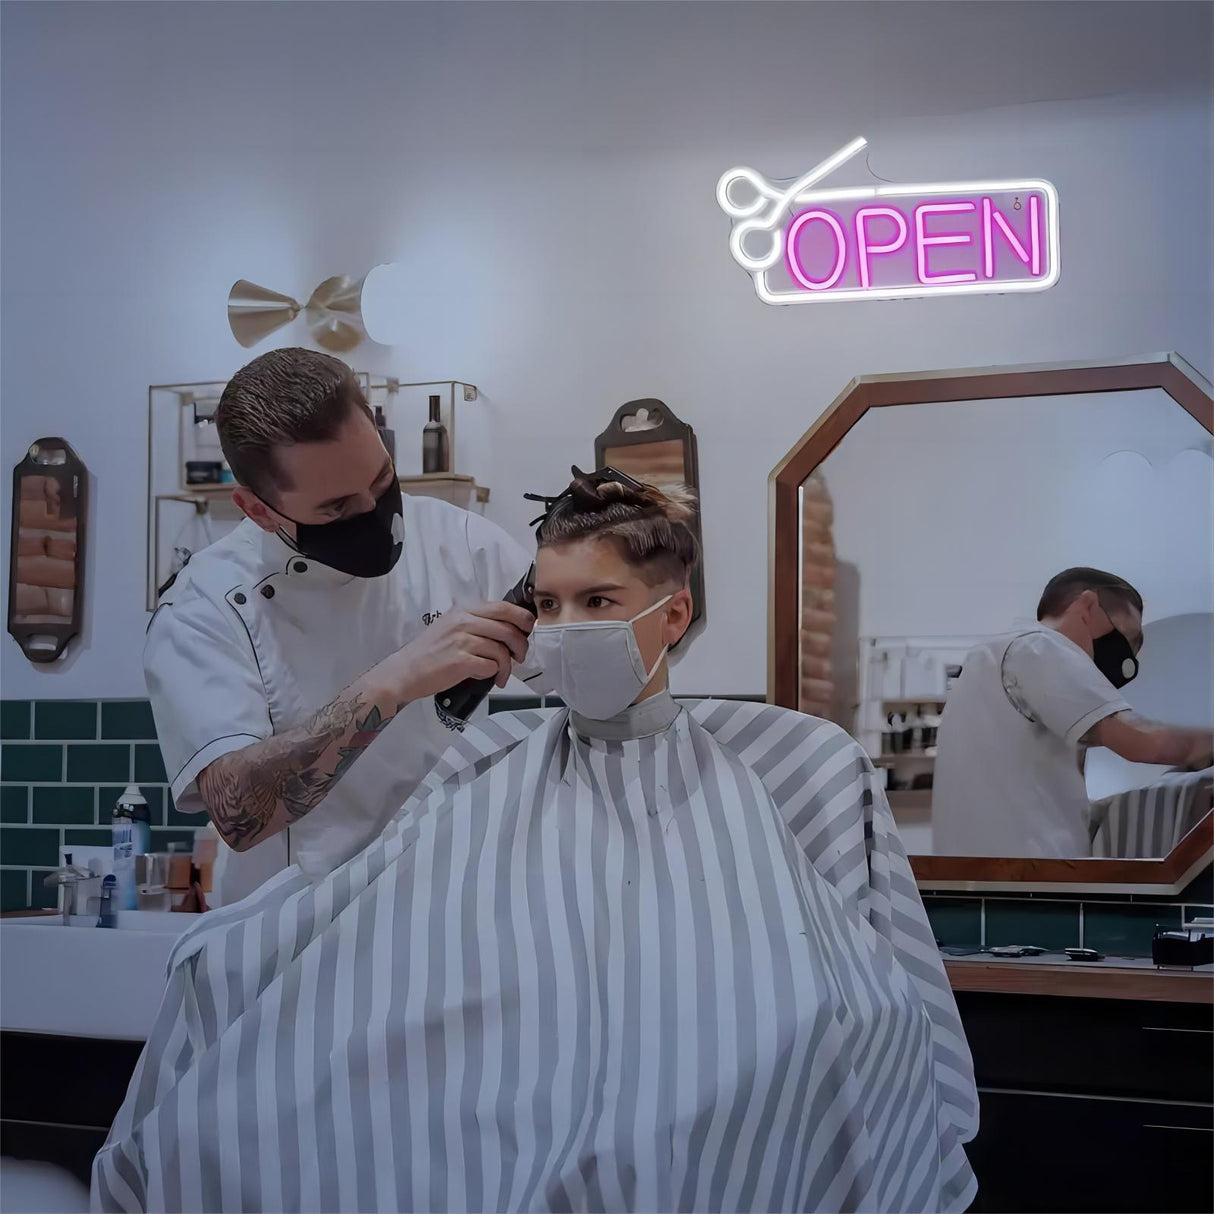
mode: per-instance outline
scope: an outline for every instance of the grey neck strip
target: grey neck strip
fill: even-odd
[[[582,716],[575,711],[571,713],[572,724],[580,736],[608,741],[628,740],[651,736],[665,731],[682,710],[669,691],[665,691],[631,706],[609,720],[593,720]]]

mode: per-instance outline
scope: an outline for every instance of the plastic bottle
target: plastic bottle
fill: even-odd
[[[891,731],[891,749],[894,754],[901,754],[905,748],[905,728],[903,715],[899,713],[892,713],[889,719]]]
[[[115,806],[112,819],[112,833],[114,852],[113,874],[116,879],[116,910],[135,910],[138,904],[137,894],[135,857],[150,852],[150,813],[146,802],[137,786],[131,785],[126,788]]]
[[[97,924],[98,928],[117,928],[117,921],[115,904],[117,896],[116,892],[117,884],[116,878],[112,873],[103,878],[100,900],[99,920]]]

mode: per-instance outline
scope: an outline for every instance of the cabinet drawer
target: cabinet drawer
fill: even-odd
[[[80,1127],[23,1122],[5,1119],[0,1121],[0,1154],[17,1159],[53,1164],[66,1170],[87,1188],[90,1184],[92,1161],[104,1143],[107,1131]]]
[[[1214,1103],[1214,1015],[1208,1006],[960,992],[956,997],[974,1060],[978,1085],[982,1087]]]
[[[971,1210],[985,1214],[1070,1211],[1133,1212],[1160,1211],[1209,1214],[1214,1205],[1214,1109],[1206,1106],[1135,1100],[1100,1099],[980,1090],[980,1131],[967,1150],[979,1182],[979,1196]]]
[[[0,1069],[0,1107],[6,1120],[85,1127],[108,1130],[124,1098],[131,1077],[143,1047],[141,1043],[97,1040],[5,1031],[0,1037],[3,1065]]]

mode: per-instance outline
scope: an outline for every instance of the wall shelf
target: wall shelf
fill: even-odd
[[[482,506],[488,502],[490,497],[490,489],[477,484],[473,477],[454,473],[424,473],[413,476],[402,476],[398,478],[402,490],[405,494],[434,496],[470,510],[474,505]]]
[[[920,751],[910,751],[872,758],[873,765],[879,767],[893,767],[902,762],[923,762],[934,763],[936,757],[934,753],[928,753]]]
[[[181,488],[181,495],[190,497],[207,498],[220,497],[231,494],[237,486],[232,482],[225,483],[213,483],[187,484]],[[172,495],[162,494],[161,497],[168,497]]]
[[[231,531],[244,516],[231,500],[234,483],[186,484],[185,463],[195,460],[220,461],[214,425],[202,424],[211,420],[228,380],[151,385],[148,394],[145,609],[154,611],[159,589],[181,563],[174,549],[196,551]],[[420,435],[426,418],[426,397],[437,394],[441,402],[441,418],[448,434],[450,472],[400,476],[402,492],[419,496],[432,496],[472,511],[483,511],[490,492],[471,476],[457,471],[456,406],[479,401],[479,387],[457,379],[433,381],[404,381],[396,377],[354,372],[368,404],[382,407],[387,425],[396,435],[396,467],[421,467]]]
[[[886,794],[889,805],[896,818],[905,817],[930,815],[932,803],[932,789],[918,789],[916,790],[887,790]]]

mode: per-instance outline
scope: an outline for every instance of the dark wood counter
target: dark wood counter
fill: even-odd
[[[1148,958],[1115,958],[1097,962],[1058,961],[1039,958],[945,957],[945,964],[954,991],[963,991],[1214,1005],[1214,966],[1202,966],[1195,970],[1157,969]]]

